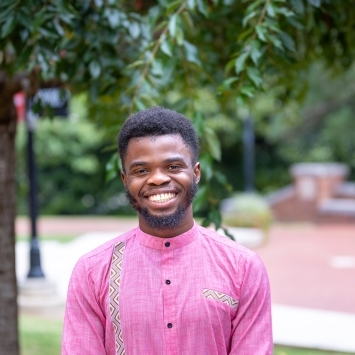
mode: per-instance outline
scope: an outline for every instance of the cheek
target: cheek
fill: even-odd
[[[141,189],[142,185],[142,183],[136,180],[132,180],[134,181],[128,181],[126,185],[125,186],[128,191],[133,195],[138,195]]]

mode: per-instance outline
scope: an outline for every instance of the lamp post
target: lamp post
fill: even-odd
[[[37,180],[35,158],[33,148],[35,129],[37,117],[31,110],[31,106],[27,98],[26,107],[26,120],[28,136],[27,146],[28,164],[29,190],[29,209],[31,228],[30,255],[30,268],[27,277],[30,278],[44,278],[44,274],[42,270],[39,245],[37,231],[38,202],[37,199]]]
[[[32,104],[40,102],[43,113],[43,106],[50,106],[54,111],[54,115],[63,116],[67,116],[68,112],[68,102],[69,92],[65,93],[64,98],[60,93],[60,89],[52,89],[40,89],[34,98],[26,100],[26,121],[28,137],[27,147],[28,161],[29,193],[29,211],[31,226],[30,255],[30,265],[28,274],[26,279],[19,283],[19,293],[18,302],[21,307],[32,309],[41,309],[47,307],[51,307],[62,304],[62,300],[56,292],[55,284],[47,279],[42,271],[40,251],[37,230],[38,203],[37,198],[37,180],[34,148],[33,150],[36,124],[39,115],[35,114],[32,110]]]

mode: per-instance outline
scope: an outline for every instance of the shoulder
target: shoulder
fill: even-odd
[[[206,238],[211,246],[220,249],[224,249],[232,253],[244,255],[247,258],[253,257],[257,254],[255,252],[239,244],[235,241],[212,230],[199,226],[199,230],[200,234]]]
[[[228,264],[232,268],[234,268],[240,271],[244,270],[245,272],[250,269],[262,271],[266,268],[257,253],[239,244],[235,241],[212,230],[203,227],[199,227],[199,231],[201,236],[202,242],[207,252],[224,264]]]
[[[95,273],[103,269],[107,269],[111,262],[113,251],[116,245],[120,243],[126,243],[136,235],[137,227],[127,232],[112,239],[80,257],[77,263],[76,268],[83,269],[87,272],[92,269]]]

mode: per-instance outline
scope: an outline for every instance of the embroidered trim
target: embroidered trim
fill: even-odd
[[[238,307],[239,301],[235,299],[228,295],[224,294],[224,293],[209,289],[203,289],[203,296],[206,298],[216,300],[220,302],[224,303],[230,306],[235,309]]]
[[[109,292],[110,302],[110,312],[115,332],[116,355],[124,355],[125,351],[123,342],[121,324],[120,320],[119,303],[119,296],[121,276],[123,256],[124,251],[125,247],[125,242],[121,242],[116,244],[114,250],[112,258],[110,273],[110,288]]]

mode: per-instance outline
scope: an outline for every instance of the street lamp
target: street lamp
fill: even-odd
[[[27,146],[28,166],[29,188],[29,209],[31,228],[30,255],[30,268],[27,277],[30,278],[44,278],[44,274],[41,265],[40,253],[37,230],[38,205],[37,196],[37,179],[35,157],[33,148],[36,122],[39,117],[32,111],[29,99],[26,99],[26,120],[28,137]]]

